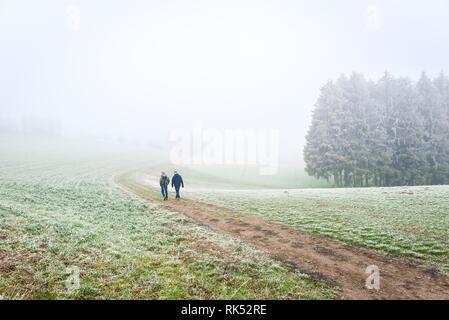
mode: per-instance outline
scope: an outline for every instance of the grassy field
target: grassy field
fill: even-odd
[[[156,203],[144,203],[118,189],[111,181],[114,175],[132,168],[155,163],[161,160],[151,156],[154,150],[139,148],[105,148],[92,145],[88,147],[72,142],[53,142],[43,143],[28,139],[11,141],[10,137],[0,137],[0,298],[38,299],[189,299],[326,299],[334,297],[334,292],[321,282],[317,282],[237,240],[217,234],[181,215],[168,211]],[[81,281],[79,290],[68,290],[65,283],[70,274],[69,267],[79,267]]]
[[[163,169],[169,171],[175,168],[166,165],[166,159],[156,156],[161,151],[146,147],[104,146],[67,141],[0,138],[0,298],[83,299],[326,299],[335,297],[335,292],[324,283],[313,279],[236,239],[216,233],[184,216],[170,211],[158,202],[144,202],[124,192],[113,183],[114,176],[132,169],[153,167],[152,173],[156,174]],[[218,170],[211,175],[212,168],[176,168],[182,171],[187,187],[185,195],[190,198],[232,209],[243,214],[254,215],[298,229],[387,253],[416,259],[449,274],[449,187],[376,188],[366,189],[279,189],[291,186],[301,175],[290,175],[284,172],[270,180],[252,179],[251,169],[239,176],[238,170],[230,172]],[[72,266],[79,268],[81,281],[79,290],[67,290],[66,283]]]
[[[190,166],[186,168],[182,168],[184,173],[189,175],[189,184],[197,188],[203,188],[205,187],[234,189],[238,188],[263,189],[270,188],[274,189],[287,188],[328,188],[332,185],[323,179],[318,180],[313,177],[308,176],[304,169],[303,165],[296,165],[285,163],[281,163],[276,174],[267,176],[259,175],[259,166]]]
[[[233,209],[243,213],[255,215],[299,229],[341,240],[345,242],[379,250],[391,254],[419,259],[430,265],[435,267],[449,274],[449,187],[445,186],[430,187],[347,189],[308,189],[286,190],[218,190],[190,192],[189,196],[202,201]]]

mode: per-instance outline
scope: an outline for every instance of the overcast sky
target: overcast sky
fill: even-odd
[[[164,142],[171,127],[192,127],[194,122],[201,121],[204,127],[219,128],[239,128],[280,129],[282,154],[300,155],[312,108],[318,96],[320,86],[343,73],[360,72],[371,78],[379,78],[386,69],[395,75],[409,76],[416,79],[423,70],[434,76],[442,70],[449,72],[449,0],[402,0],[368,1],[358,0],[296,1],[224,0],[184,1],[38,0],[0,0],[0,117],[19,117],[25,114],[54,117],[62,123],[67,133],[105,133],[157,138]]]

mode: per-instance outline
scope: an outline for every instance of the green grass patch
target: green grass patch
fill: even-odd
[[[87,151],[79,146],[49,144],[43,150],[23,142],[19,144],[3,143],[0,150],[0,297],[8,299],[258,299],[329,299],[336,295],[325,285],[293,270],[237,240],[217,234],[181,215],[168,211],[159,205],[142,202],[124,193],[113,184],[113,175],[155,160],[148,155],[149,150],[142,149],[121,151],[92,147]],[[75,266],[80,270],[80,287],[76,290],[67,290],[66,281],[70,275],[67,268]]]
[[[307,189],[285,190],[217,190],[190,192],[189,196],[202,201],[230,208],[243,213],[255,215],[299,229],[358,245],[379,250],[387,253],[419,259],[449,274],[449,187],[443,185],[437,187],[386,188],[352,189]]]

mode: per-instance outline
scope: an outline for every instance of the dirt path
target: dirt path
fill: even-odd
[[[158,202],[172,211],[183,214],[214,230],[237,238],[318,279],[323,279],[334,286],[342,299],[449,299],[449,278],[432,269],[426,268],[406,259],[384,255],[371,250],[345,244],[341,242],[299,231],[280,224],[269,222],[254,216],[243,215],[237,212],[221,207],[185,199],[179,201],[173,200],[166,202],[161,201],[159,193],[147,184],[142,177],[142,173],[135,172],[115,177],[116,183],[125,190],[147,200]],[[374,264],[380,268],[380,291],[365,289],[365,282],[367,277],[366,268]]]

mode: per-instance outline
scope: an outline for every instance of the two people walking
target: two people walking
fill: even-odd
[[[184,183],[182,178],[181,175],[180,176],[176,170],[171,180],[171,185],[173,189],[174,186],[176,193],[176,199],[180,199],[180,187],[184,188]],[[165,172],[162,172],[160,179],[161,192],[164,199],[164,200],[168,200],[168,187],[170,183],[170,179],[166,174]]]

